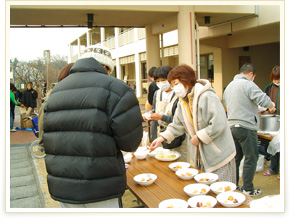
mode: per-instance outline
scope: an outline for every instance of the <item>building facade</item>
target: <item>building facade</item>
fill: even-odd
[[[86,47],[99,43],[111,49],[113,59],[115,66],[113,76],[124,81],[134,89],[137,97],[146,97],[148,84],[147,72],[153,66],[167,65],[174,67],[180,64],[188,64],[196,70],[199,78],[209,79],[221,100],[222,98],[223,90],[238,72],[242,64],[249,62],[253,63],[257,69],[256,83],[262,90],[270,81],[270,72],[275,65],[280,65],[280,55],[281,51],[280,44],[280,25],[281,10],[280,5],[239,5],[223,6],[205,5],[191,6],[180,6],[170,10],[176,12],[168,17],[142,27],[97,27],[90,29],[69,44],[69,62],[74,62],[79,58]]]

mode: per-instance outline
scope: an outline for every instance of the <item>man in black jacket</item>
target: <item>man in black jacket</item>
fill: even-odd
[[[121,150],[131,152],[136,150],[141,141],[143,132],[142,123],[142,118],[138,101],[133,91],[122,81],[107,75],[114,67],[111,61],[111,54],[105,47],[91,47],[83,57],[75,62],[68,76],[56,85],[52,91],[44,109],[44,131],[43,138],[46,155],[46,162],[48,187],[52,198],[60,202],[60,207],[118,207],[118,199],[124,194],[126,187],[126,170]]]
[[[30,115],[30,114],[34,113],[34,109],[35,109],[37,105],[36,100],[38,96],[37,92],[32,88],[32,82],[28,82],[26,85],[27,89],[23,94],[23,103],[26,108],[26,115]]]

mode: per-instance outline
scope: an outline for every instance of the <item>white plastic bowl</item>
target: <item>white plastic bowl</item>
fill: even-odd
[[[125,163],[129,163],[130,162],[132,158],[132,154],[130,153],[128,153],[124,156],[123,156]]]
[[[155,155],[165,152],[169,152],[171,150],[167,149],[163,149],[162,147],[157,147],[154,151],[150,152],[148,150],[148,155],[151,157],[155,157]]]
[[[142,160],[146,158],[147,156],[147,152],[143,151],[138,151],[140,152],[135,152],[134,155],[138,160]]]
[[[217,200],[213,197],[208,195],[202,195],[198,196],[195,196],[188,199],[188,203],[191,208],[212,208],[217,204]]]
[[[223,181],[225,182],[216,182],[210,185],[210,189],[216,194],[219,194],[223,192],[231,191],[235,191],[236,189],[236,184],[232,183],[233,182],[229,182]]]
[[[156,155],[155,156],[156,159],[162,161],[174,161],[180,157],[181,156],[179,152],[173,151],[168,151],[170,152],[166,152],[160,153]]]
[[[185,169],[181,169],[176,171],[175,174],[181,179],[185,180],[189,180],[194,178],[194,176],[198,174],[198,170],[192,168],[189,168]]]
[[[137,175],[133,178],[135,182],[138,182],[136,183],[143,186],[147,186],[153,184],[157,178],[158,177],[154,174],[149,173],[145,173],[143,174],[139,174]]]
[[[205,195],[210,191],[210,187],[207,185],[206,184],[194,183],[195,184],[190,184],[184,187],[184,189],[183,189],[186,194],[191,197],[201,195]]]
[[[175,172],[180,169],[186,169],[190,167],[190,163],[184,162],[176,162],[169,164],[169,168],[173,171]]]
[[[241,193],[237,192],[224,192],[217,195],[216,198],[219,203],[225,207],[233,208],[234,207],[240,206],[246,199],[245,195]],[[233,200],[228,198],[233,197]],[[235,203],[234,199],[238,201]]]
[[[143,152],[147,151],[147,148],[145,147],[138,147],[136,151],[137,152]]]
[[[185,200],[179,199],[169,199],[165,200],[159,203],[159,208],[188,208],[188,204]]]
[[[213,173],[201,173],[199,174],[198,174],[193,178],[199,183],[207,184],[208,185],[213,183],[217,181],[218,179],[218,175]]]

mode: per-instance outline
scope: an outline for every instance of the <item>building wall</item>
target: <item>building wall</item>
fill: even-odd
[[[280,43],[273,43],[271,44],[260,45],[254,46],[250,46],[248,51],[244,51],[243,48],[227,49],[222,49],[223,63],[223,88],[225,88],[228,84],[239,71],[239,56],[251,56],[251,62],[256,66],[257,75],[255,79],[255,83],[263,90],[268,83],[270,83],[270,75],[272,68],[276,65],[280,65]]]

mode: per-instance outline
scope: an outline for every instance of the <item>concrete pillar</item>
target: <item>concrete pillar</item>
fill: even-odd
[[[142,83],[141,78],[142,80],[141,71],[141,66],[140,62],[139,53],[135,53],[135,70],[136,86],[136,96],[138,97],[142,97]]]
[[[116,60],[116,77],[121,80],[122,80],[121,75],[121,69],[119,57],[117,57]]]
[[[118,42],[119,38],[119,33],[120,31],[118,27],[116,27],[114,28],[115,36],[115,48],[116,50],[119,46],[119,40]]]
[[[78,39],[78,60],[80,58],[81,54],[81,41],[79,37]]]
[[[159,67],[160,65],[160,52],[159,39],[159,35],[153,35],[152,33],[152,29],[151,25],[147,25],[145,26],[146,36],[146,60],[147,70],[148,72],[150,68],[156,66],[154,67]]]
[[[195,19],[194,6],[182,5],[180,5],[179,8],[178,19],[177,24],[178,22],[178,40],[179,60],[179,64],[186,64],[190,66],[195,70],[196,70],[196,56],[195,35]]]
[[[101,37],[101,43],[103,46],[103,43],[105,39],[105,29],[106,28],[102,27],[100,29],[101,35],[100,33]]]

